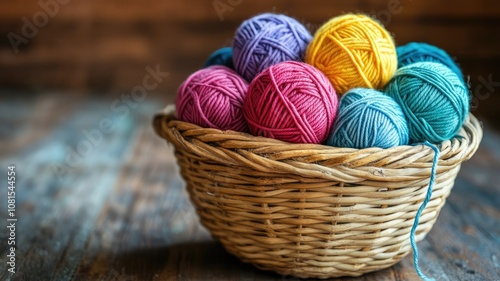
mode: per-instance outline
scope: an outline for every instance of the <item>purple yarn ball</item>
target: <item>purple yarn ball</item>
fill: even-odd
[[[233,46],[233,59],[235,68],[243,78],[250,82],[261,72],[270,66],[285,61],[303,61],[305,51],[312,37],[308,30],[298,21],[288,16],[277,14],[265,13],[251,18],[243,22],[237,30]]]

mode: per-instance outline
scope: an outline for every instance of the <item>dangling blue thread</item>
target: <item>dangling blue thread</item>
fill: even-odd
[[[410,236],[410,240],[411,246],[413,250],[413,257],[415,269],[419,277],[426,281],[434,281],[434,279],[428,277],[423,274],[420,269],[418,263],[418,250],[415,239],[415,235],[416,229],[418,225],[421,214],[430,200],[432,195],[432,189],[434,184],[436,169],[439,157],[439,150],[436,146],[432,144],[425,140],[424,144],[430,147],[434,152],[433,165],[432,163],[431,174],[429,184],[427,192],[426,197],[416,214],[414,222],[411,231]]]

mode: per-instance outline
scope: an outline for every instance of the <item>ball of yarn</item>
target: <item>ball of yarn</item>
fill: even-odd
[[[247,131],[246,123],[242,111],[242,106],[248,87],[248,83],[243,79],[233,70],[224,66],[212,66],[200,70],[190,75],[184,83],[178,89],[176,107],[178,117],[180,120],[196,124],[202,127],[209,127],[224,130]]]
[[[436,46],[424,43],[418,42],[412,42],[405,45],[397,47],[398,65],[399,68],[415,62],[422,62],[426,61],[431,62],[438,62],[443,64],[450,68],[461,80],[463,80],[463,76],[462,72],[456,63],[453,59],[447,52],[440,48]]]
[[[383,88],[395,72],[397,65],[396,49],[393,39],[383,26],[368,16],[360,14],[347,14],[332,19],[318,29],[306,52],[305,61],[322,71],[330,80],[337,92],[343,94],[352,88],[358,87],[379,89]]]
[[[409,140],[409,132],[406,120],[402,110],[398,104],[391,98],[381,92],[372,89],[356,88],[350,90],[341,98],[338,112],[338,116],[326,144],[338,147],[363,148],[374,147],[387,148],[395,146],[408,144]]]
[[[207,60],[204,65],[205,68],[209,66],[216,65],[221,65],[234,69],[233,58],[233,51],[232,47],[224,47],[217,50],[211,54]]]
[[[322,143],[327,137],[336,116],[338,103],[337,96],[334,89],[329,81],[320,71],[305,63],[289,61],[280,63],[272,66],[260,73],[251,83],[243,107],[243,111],[249,127],[252,134],[273,138],[295,143]]]
[[[437,143],[450,139],[455,136],[464,123],[469,110],[469,98],[468,91],[465,85],[454,72],[444,65],[440,63],[430,62],[418,62],[403,67],[397,70],[390,82],[386,85],[385,92],[395,100],[401,107],[407,119],[410,132],[410,139],[415,142],[427,141]]]
[[[303,61],[304,54],[308,44],[312,37],[308,30],[300,23],[296,20],[288,16],[277,14],[265,13],[246,20],[241,24],[236,33],[233,48],[235,69],[248,81],[252,81],[255,76],[270,66],[285,61]]]

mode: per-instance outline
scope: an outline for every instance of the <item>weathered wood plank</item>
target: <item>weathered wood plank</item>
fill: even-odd
[[[466,1],[458,0],[451,5],[445,1],[419,0],[336,1],[334,5],[326,0],[311,0],[305,7],[302,1],[229,1],[235,5],[225,12],[223,22],[212,4],[216,1],[163,1],[151,0],[139,3],[132,1],[71,1],[59,7],[59,12],[37,31],[27,44],[18,45],[20,51],[16,54],[7,35],[11,32],[22,35],[24,16],[30,20],[35,13],[42,11],[37,1],[2,1],[0,12],[0,83],[1,87],[31,91],[59,89],[98,92],[118,92],[133,86],[142,79],[144,66],[159,63],[166,66],[173,74],[171,84],[163,84],[157,89],[169,94],[173,93],[184,78],[201,66],[208,55],[217,48],[230,42],[238,25],[245,19],[257,13],[274,11],[288,14],[314,26],[344,12],[363,12],[379,15],[381,20],[388,23],[388,29],[396,35],[397,42],[401,44],[411,41],[425,41],[441,46],[458,59],[465,73],[472,76],[472,85],[478,85],[477,76],[493,74],[493,81],[498,81],[500,74],[497,66],[500,62],[498,49],[499,37],[493,32],[499,28],[500,6],[493,0]],[[48,4],[56,0],[43,0]],[[480,111],[487,110],[483,106]]]
[[[17,253],[18,257],[17,270],[20,274],[14,275],[14,280],[35,274],[42,280],[50,280],[54,274],[61,276],[60,280],[68,280],[75,269],[83,248],[97,216],[116,181],[133,138],[133,132],[139,128],[137,113],[132,112],[127,118],[120,120],[110,112],[109,103],[89,101],[83,103],[53,132],[47,131],[48,135],[10,157],[1,161],[3,168],[10,164],[15,164],[18,170],[17,185],[17,205],[19,209],[17,228]],[[97,127],[102,118],[115,119],[113,132],[103,135],[101,140],[90,146],[90,152],[83,154],[79,162],[67,162],[69,155],[67,148],[79,151],[79,145],[90,142],[81,132],[85,129],[91,131]],[[151,110],[157,110],[159,107],[145,104],[137,110],[144,109],[141,115],[149,117]],[[51,168],[55,164],[72,166],[60,174]],[[0,270],[0,278],[10,280],[8,272]],[[34,113],[57,116],[54,110]],[[2,247],[2,268],[5,264],[6,248]],[[6,212],[1,212],[0,217],[5,221]],[[60,108],[64,106],[64,99],[59,104]],[[6,183],[4,172],[1,177]],[[66,266],[59,266],[63,260]]]
[[[69,114],[83,101],[82,97],[76,96],[61,96],[49,98],[43,95],[37,95],[34,100],[30,101],[18,94],[18,96],[10,98],[7,102],[0,102],[0,119],[2,122],[0,128],[0,155],[6,157],[11,154],[27,148],[53,132],[54,129],[64,121],[65,116]]]
[[[168,58],[178,55],[207,56],[218,46],[231,44],[235,31],[245,18],[240,19],[220,21],[181,21],[177,22],[159,21],[142,22],[137,20],[124,23],[107,21],[103,22],[95,21],[86,29],[83,23],[76,23],[73,28],[70,22],[59,25],[47,25],[30,43],[31,47],[16,56],[8,43],[3,48],[5,55],[2,59],[4,66],[27,65],[50,67],[56,67],[63,63],[68,67],[91,65],[105,62],[115,64],[143,64],[154,59],[153,55]],[[387,29],[395,35],[396,43],[403,44],[413,41],[423,41],[440,46],[459,59],[478,58],[476,59],[494,58],[498,59],[499,54],[496,48],[500,39],[489,32],[500,27],[500,19],[492,21],[480,20],[469,22],[444,22],[425,18],[407,21],[395,14],[387,23]],[[318,19],[303,19],[313,33],[328,17]],[[23,25],[15,26],[6,25],[0,28],[0,32],[7,33],[12,29],[21,29]],[[65,40],[59,40],[63,33]],[[73,48],[76,44],[80,48]]]
[[[453,5],[443,2],[437,2],[429,0],[414,1],[410,0],[400,0],[396,1],[378,0],[367,1],[361,0],[347,0],[337,1],[333,4],[324,0],[310,0],[307,5],[307,10],[300,0],[285,1],[277,0],[263,2],[241,1],[230,1],[222,0],[218,3],[229,5],[225,17],[238,18],[244,13],[256,13],[275,10],[283,12],[297,11],[300,17],[312,18],[325,17],[345,11],[376,11],[388,9],[388,5],[401,6],[406,17],[417,17],[423,14],[439,17],[453,16],[462,17],[487,16],[493,17],[500,15],[500,9],[494,0],[484,0],[476,1],[472,6],[468,0],[456,0]],[[214,7],[214,2],[201,0],[187,2],[179,1],[164,1],[150,0],[139,3],[132,1],[100,1],[93,0],[84,2],[72,1],[60,6],[58,17],[65,19],[73,18],[87,20],[89,10],[99,11],[92,16],[100,20],[126,21],[134,17],[143,20],[156,20],[166,18],[172,20],[182,19],[195,20],[219,19],[217,12]],[[42,9],[37,2],[25,0],[12,2],[7,0],[0,1],[4,9],[0,9],[0,18],[19,18],[32,15]],[[52,2],[48,0],[42,2]]]
[[[207,239],[207,232],[198,224],[193,208],[187,200],[187,195],[182,186],[175,161],[173,157],[150,157],[160,153],[165,144],[153,135],[152,129],[148,127],[140,130],[135,138],[134,149],[125,163],[125,167],[120,174],[120,178],[115,187],[113,194],[106,203],[95,226],[95,234],[85,250],[85,255],[75,276],[89,276],[95,274],[100,277],[109,278],[113,272],[121,272],[121,268],[127,268],[133,252],[153,250],[173,244],[202,239]],[[134,271],[140,276],[140,280],[150,280],[150,271],[141,270],[142,265],[135,264],[141,259],[134,259]],[[104,261],[108,267],[102,267]],[[154,264],[160,262],[150,261]]]

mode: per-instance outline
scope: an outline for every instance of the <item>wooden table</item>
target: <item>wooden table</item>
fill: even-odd
[[[149,98],[136,104],[127,104],[119,100],[44,94],[26,99],[8,97],[0,103],[0,155],[1,233],[0,280],[299,280],[295,278],[258,270],[225,252],[222,246],[213,240],[199,222],[192,206],[189,202],[171,148],[154,134],[150,125],[152,115],[165,105],[165,101]],[[419,245],[422,271],[438,280],[500,280],[500,134],[486,127],[482,144],[475,156],[463,165],[455,186],[432,231]],[[16,232],[16,274],[9,274],[7,238],[7,174],[9,165],[15,165],[16,177]],[[341,278],[337,280],[418,280],[411,257],[407,257],[389,269],[356,278]]]

